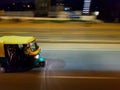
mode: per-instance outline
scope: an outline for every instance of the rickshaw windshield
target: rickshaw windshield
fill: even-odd
[[[34,41],[30,43],[30,47],[31,51],[35,51],[39,48],[36,42],[37,41]]]

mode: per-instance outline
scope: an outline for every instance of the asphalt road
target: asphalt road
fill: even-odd
[[[120,59],[119,61],[120,55],[120,49],[119,45],[120,35],[120,28],[115,26],[111,27],[106,26],[102,27],[94,27],[86,26],[88,27],[74,26],[72,29],[72,26],[63,27],[58,25],[58,27],[52,27],[55,25],[49,25],[49,27],[36,26],[32,26],[32,25],[26,27],[26,26],[18,24],[18,26],[4,26],[6,25],[0,26],[0,36],[5,35],[23,35],[27,36],[32,35],[36,37],[39,42],[39,45],[42,49],[42,56],[45,57],[46,61],[46,67],[44,68],[37,68],[26,72],[12,73],[1,73],[0,76],[0,90],[54,90],[120,90]]]
[[[120,68],[119,57],[120,51],[107,51],[109,50],[104,51],[88,50],[90,51],[82,50],[61,50],[57,49],[59,50],[43,50],[43,51],[42,55],[45,57],[46,61],[46,67],[44,68],[35,68],[31,70],[26,72],[12,73],[1,73],[0,76],[0,90],[27,90],[25,89],[32,90],[68,90],[66,89],[73,90],[118,90],[120,89],[119,84],[120,86],[120,71],[119,73]]]
[[[38,41],[43,42],[83,42],[81,43],[90,42],[98,42],[102,40],[104,43],[109,41],[118,43],[118,42],[120,39],[120,26],[119,24],[115,25],[117,24],[95,24],[89,26],[82,24],[76,24],[72,23],[66,24],[34,24],[28,24],[24,23],[22,24],[16,23],[18,24],[12,23],[14,24],[9,23],[11,24],[0,24],[0,36],[7,35],[16,35],[31,36],[31,35],[36,37]]]
[[[0,74],[0,89],[3,90],[27,90],[25,89],[34,90],[56,90],[56,89],[60,90],[64,90],[68,89],[73,90],[81,90],[79,89],[86,90],[90,90],[88,89],[97,90],[119,90],[120,88],[119,86],[120,80],[119,76],[115,76],[115,75],[108,72],[109,73],[103,72],[99,72],[99,73],[91,71],[82,72],[76,71],[68,71],[62,72],[64,71],[59,71],[60,74],[54,71],[32,71],[23,73],[5,74]],[[115,73],[118,75],[120,75],[120,73]],[[60,75],[63,74],[64,72],[64,75]],[[71,74],[72,72],[72,76]]]

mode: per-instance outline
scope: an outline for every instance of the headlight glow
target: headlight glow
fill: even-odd
[[[38,59],[39,57],[39,55],[37,55],[33,58]]]

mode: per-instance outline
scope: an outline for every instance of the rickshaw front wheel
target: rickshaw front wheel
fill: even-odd
[[[40,67],[45,67],[45,61],[43,62],[39,62]]]
[[[5,68],[1,66],[0,67],[0,73],[2,73],[6,72]]]

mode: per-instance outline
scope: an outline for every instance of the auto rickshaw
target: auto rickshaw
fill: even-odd
[[[1,37],[0,38],[0,71],[4,72],[19,71],[31,69],[35,67],[44,67],[45,65],[45,61],[43,57],[41,57],[41,50],[37,44],[36,41],[35,37],[27,36],[3,36]]]

